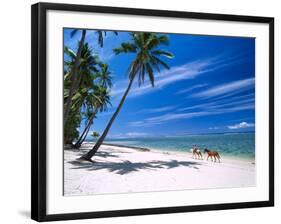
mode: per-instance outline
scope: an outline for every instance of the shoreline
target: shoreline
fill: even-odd
[[[192,156],[192,153],[189,151],[185,151],[162,149],[152,148],[148,147],[134,146],[120,144],[108,143],[103,143],[102,145],[112,146],[124,148],[130,148],[146,152],[151,151],[149,152],[154,152],[168,154],[177,154],[188,155]],[[255,158],[251,158],[240,156],[229,155],[219,152],[222,158],[233,161],[242,162],[247,162],[255,164]],[[90,142],[88,141],[84,143],[87,144],[93,145],[94,143],[95,142]],[[205,159],[204,153],[202,151],[203,158]]]
[[[110,146],[114,146],[124,148],[130,148],[142,151],[146,152],[144,151],[151,151],[151,150],[150,148],[142,147],[135,146],[131,146],[120,144],[119,144],[103,143],[102,145]],[[88,144],[91,144],[91,142],[88,142]]]
[[[255,165],[250,162],[229,159],[223,157],[221,163],[202,160],[193,159],[191,153],[172,153],[154,150],[145,151],[130,147],[106,145],[104,143],[93,158],[93,163],[79,159],[78,158],[93,147],[93,143],[84,143],[80,150],[74,149],[64,150],[64,196],[103,194],[129,193],[183,190],[206,189],[248,187],[252,187],[256,185]]]

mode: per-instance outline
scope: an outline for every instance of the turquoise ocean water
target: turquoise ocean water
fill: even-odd
[[[223,156],[234,157],[255,160],[255,133],[225,133],[223,134],[207,134],[195,135],[163,137],[143,137],[133,138],[111,139],[107,139],[105,143],[117,144],[131,146],[142,147],[159,150],[166,151],[191,152],[189,151],[195,143],[200,149],[209,148],[207,149],[216,150]]]

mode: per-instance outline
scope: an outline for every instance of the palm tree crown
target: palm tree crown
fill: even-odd
[[[168,45],[168,37],[165,35],[158,35],[154,33],[148,33],[144,32],[136,33],[134,32],[130,34],[132,42],[126,42],[121,44],[121,47],[114,49],[115,54],[128,53],[133,53],[137,54],[135,58],[131,63],[128,70],[130,79],[133,80],[138,73],[138,84],[141,85],[144,81],[146,73],[149,78],[151,85],[154,86],[154,76],[153,71],[154,69],[160,72],[160,66],[165,67],[163,68],[169,69],[169,67],[164,61],[159,58],[159,56],[163,56],[169,58],[173,58],[173,54],[167,51],[161,50],[158,49],[159,45]]]
[[[100,85],[106,88],[111,88],[112,86],[112,77],[111,73],[108,68],[108,64],[102,63],[99,64],[100,70],[97,74],[98,81]]]

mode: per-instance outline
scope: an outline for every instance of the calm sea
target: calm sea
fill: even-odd
[[[131,146],[143,147],[152,149],[183,152],[189,152],[193,145],[195,144],[201,149],[207,148],[212,150],[216,150],[222,155],[232,157],[236,157],[248,159],[255,159],[255,133],[226,133],[224,134],[214,134],[192,135],[182,136],[160,137],[143,137],[133,138],[111,139],[107,139],[105,143],[117,144]]]

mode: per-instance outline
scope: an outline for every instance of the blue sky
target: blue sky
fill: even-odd
[[[139,88],[136,81],[111,129],[108,137],[134,137],[162,135],[178,135],[204,133],[254,131],[255,117],[255,38],[208,36],[177,34],[167,34],[169,38],[169,45],[161,47],[175,54],[174,59],[162,59],[170,65],[169,71],[164,69],[159,73],[155,71],[155,85],[154,89],[147,79]],[[114,78],[114,84],[111,92],[112,106],[107,112],[99,114],[93,125],[92,129],[100,133],[102,132],[119,102],[128,84],[127,68],[134,57],[132,54],[114,56],[112,49],[119,46],[123,41],[129,41],[129,36],[127,32],[119,32],[118,37],[109,31],[104,40],[104,47],[100,48],[97,44],[97,36],[95,32],[88,30],[86,40],[103,61],[108,63]],[[64,29],[64,44],[74,50],[77,50],[77,43],[80,38],[80,33],[71,38],[70,35],[71,29]]]

